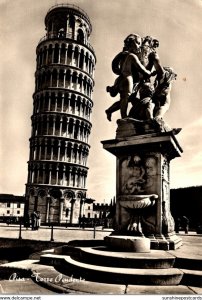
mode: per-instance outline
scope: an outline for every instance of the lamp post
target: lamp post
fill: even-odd
[[[94,218],[94,225],[93,236],[94,240],[96,236],[96,218]]]
[[[54,241],[53,234],[53,224],[51,224],[51,237],[50,241]]]
[[[19,220],[20,224],[19,231],[19,240],[22,240],[22,217],[20,217]]]

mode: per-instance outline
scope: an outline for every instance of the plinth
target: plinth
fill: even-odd
[[[126,236],[138,236],[144,238],[149,238],[151,243],[151,249],[174,250],[182,245],[181,239],[175,234],[174,227],[174,220],[170,211],[170,161],[175,158],[181,156],[182,150],[175,136],[175,130],[171,130],[167,132],[159,131],[150,124],[145,122],[141,123],[133,119],[118,120],[118,125],[116,138],[111,140],[102,141],[104,149],[116,156],[117,165],[116,172],[116,208],[115,223],[113,235]]]
[[[150,240],[149,238],[134,236],[126,236],[116,235],[114,236],[106,236],[104,239],[109,249],[117,251],[117,249],[120,251],[127,252],[131,252],[146,253],[150,252]]]

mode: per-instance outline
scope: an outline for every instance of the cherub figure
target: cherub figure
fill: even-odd
[[[139,53],[140,60],[146,68],[150,70],[154,67],[156,72],[156,77],[154,83],[149,82],[144,82],[140,85],[139,90],[139,94],[140,98],[137,100],[134,95],[132,101],[133,107],[130,112],[128,116],[144,120],[151,120],[153,119],[157,122],[163,122],[159,120],[162,119],[164,115],[169,108],[170,104],[170,98],[171,84],[173,80],[175,80],[177,75],[174,72],[172,68],[168,67],[162,67],[159,57],[155,49],[160,45],[158,41],[150,36],[146,36],[143,40],[140,55]]]
[[[130,34],[124,41],[124,46],[123,51],[118,54],[114,59],[112,63],[112,68],[113,72],[119,76],[112,87],[108,86],[106,91],[109,92],[112,97],[115,97],[119,92],[120,96],[120,101],[115,102],[111,107],[106,110],[107,117],[111,122],[111,114],[120,108],[121,115],[122,119],[127,117],[128,100],[134,89],[138,85],[139,81],[139,73],[143,75],[144,77],[148,78],[153,75],[151,71],[145,68],[138,57],[140,50],[142,40],[140,36],[136,34]]]
[[[159,57],[155,49],[159,46],[159,41],[150,36],[146,36],[142,41],[141,46],[136,48],[135,54],[139,61],[142,69],[148,71],[146,72],[138,70],[138,68],[135,64],[130,68],[131,72],[129,89],[124,89],[125,81],[121,79],[123,78],[122,70],[127,57],[127,53],[131,51],[130,47],[128,49],[128,40],[130,45],[130,38],[137,36],[141,38],[137,35],[129,35],[124,42],[126,43],[123,51],[116,56],[112,63],[112,71],[120,76],[116,80],[114,86],[106,88],[110,95],[114,98],[119,92],[121,100],[116,102],[106,110],[108,120],[111,121],[111,117],[112,113],[120,109],[122,118],[125,118],[127,113],[128,102],[132,102],[132,107],[129,113],[129,117],[141,120],[154,120],[160,127],[159,123],[163,123],[162,127],[165,125],[162,119],[165,113],[169,109],[170,103],[170,99],[171,83],[177,76],[171,68],[167,67],[162,67]],[[152,83],[150,77],[156,75],[155,81]],[[120,94],[120,87],[125,92]],[[150,71],[150,74],[145,74]],[[156,70],[152,72],[153,68]]]

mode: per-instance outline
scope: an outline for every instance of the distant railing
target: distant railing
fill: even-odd
[[[61,4],[57,4],[53,6],[48,10],[47,14],[51,11],[56,8],[64,7],[67,8],[71,8],[76,10],[83,14],[89,21],[90,22],[89,16],[88,16],[86,12],[79,7],[75,5],[71,4],[67,4],[63,3]]]
[[[66,33],[62,33],[62,34],[58,32],[52,32],[54,33],[50,33],[40,39],[38,43],[39,44],[44,41],[51,39],[68,39],[72,41],[76,41],[74,42],[77,43],[81,45],[83,45],[87,47],[93,52],[94,52],[94,50],[90,43],[82,43],[76,40],[71,39],[69,35]]]

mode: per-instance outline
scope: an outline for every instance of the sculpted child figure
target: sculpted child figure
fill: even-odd
[[[143,75],[144,77],[148,78],[153,75],[151,71],[146,69],[139,59],[138,54],[140,51],[142,40],[140,36],[136,34],[130,34],[124,41],[124,46],[123,51],[118,54],[114,59],[112,63],[112,69],[115,74],[119,75],[115,82],[114,86],[110,87],[108,85],[107,90],[113,98],[119,93],[120,95],[120,101],[115,102],[108,110],[106,110],[107,117],[111,122],[111,114],[120,108],[121,116],[122,119],[127,117],[128,100],[130,96],[137,86],[139,82],[139,73]]]
[[[115,57],[112,63],[112,69],[115,74],[119,75],[115,82],[114,86],[110,87],[108,85],[107,90],[113,98],[120,92],[120,101],[117,101],[106,110],[107,118],[110,122],[112,113],[120,109],[122,118],[127,117],[127,111],[128,101],[132,102],[132,108],[129,113],[129,117],[141,120],[161,120],[166,111],[169,109],[170,103],[171,82],[176,79],[176,75],[170,67],[162,67],[159,57],[155,49],[159,46],[159,41],[149,36],[143,37],[141,44],[136,41],[141,40],[140,36],[131,34],[124,40],[125,46],[122,52]],[[124,75],[128,75],[127,70],[131,70],[131,76],[125,78],[129,79],[130,84],[128,89]],[[156,75],[155,81],[151,82],[150,77]],[[126,59],[130,57],[136,58],[134,64],[134,60]],[[137,47],[131,44],[131,39],[136,40],[132,43]],[[137,91],[139,94],[139,98],[137,98]],[[155,71],[151,72],[154,67]]]

